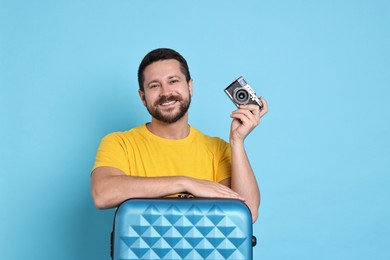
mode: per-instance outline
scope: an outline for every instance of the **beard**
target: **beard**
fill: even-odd
[[[189,95],[188,99],[183,99],[181,96],[177,95],[171,95],[169,96],[163,96],[156,102],[155,102],[153,106],[147,103],[146,104],[147,109],[150,115],[154,118],[165,123],[174,123],[176,122],[184,116],[187,112],[189,108],[191,101],[191,96]],[[164,111],[160,109],[159,105],[174,100],[180,104],[179,109],[180,110],[175,113],[174,114],[171,110],[169,111]]]

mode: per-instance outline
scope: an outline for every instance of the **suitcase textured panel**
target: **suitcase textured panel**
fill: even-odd
[[[252,259],[252,225],[250,211],[244,203],[238,200],[224,199],[201,199],[194,198],[190,199],[130,199],[121,204],[116,211],[112,239],[112,251],[114,260],[125,259],[198,259]]]

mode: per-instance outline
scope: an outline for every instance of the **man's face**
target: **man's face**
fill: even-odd
[[[186,115],[191,101],[192,91],[192,79],[187,83],[185,76],[180,69],[180,63],[173,59],[165,60],[155,62],[146,67],[144,71],[144,92],[139,91],[140,96],[149,113],[154,118],[165,123],[173,123],[184,117]]]

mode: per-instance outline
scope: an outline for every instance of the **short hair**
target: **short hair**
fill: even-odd
[[[146,67],[155,62],[165,60],[173,59],[177,60],[180,64],[180,68],[181,72],[185,75],[187,83],[188,82],[192,79],[191,78],[187,62],[183,56],[176,51],[168,48],[159,48],[154,50],[153,50],[146,55],[141,62],[139,66],[138,73],[138,79],[139,89],[144,92],[144,88],[143,84],[145,79],[144,74],[143,74]]]

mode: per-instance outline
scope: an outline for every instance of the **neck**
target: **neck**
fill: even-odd
[[[152,121],[146,125],[149,131],[158,136],[164,138],[168,139],[177,140],[182,139],[188,136],[190,131],[190,127],[186,116],[174,123],[165,123],[154,118],[152,118]]]

